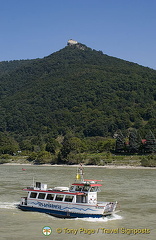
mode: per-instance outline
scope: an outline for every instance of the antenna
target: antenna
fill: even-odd
[[[35,187],[35,183],[34,178],[33,176],[33,189]]]

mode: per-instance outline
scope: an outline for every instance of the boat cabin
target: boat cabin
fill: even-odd
[[[51,188],[49,189],[47,188],[47,184],[43,184],[40,182],[36,182],[35,186],[33,187],[29,187],[26,189],[22,189],[28,192],[28,196],[26,200],[28,199],[31,200],[44,200],[48,202],[50,201],[55,202],[70,203],[97,204],[97,192],[101,191],[100,190],[99,187],[103,185],[99,184],[98,184],[94,181],[88,182],[90,181],[84,181],[86,182],[77,183],[73,183],[70,188],[66,187],[56,187],[52,189]]]

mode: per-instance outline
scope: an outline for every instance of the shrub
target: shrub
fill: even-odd
[[[141,165],[145,167],[156,167],[156,155],[147,155],[149,156],[145,156],[141,158]]]

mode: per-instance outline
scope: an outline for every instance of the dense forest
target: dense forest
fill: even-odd
[[[150,130],[156,135],[156,70],[141,66],[137,64],[109,56],[79,43],[79,44],[65,47],[59,51],[41,59],[12,61],[8,62],[0,62],[0,127],[1,139],[12,139],[17,142],[18,150],[30,150],[41,142],[50,146],[50,139],[65,138],[70,133],[76,138],[86,141],[97,137],[105,139],[113,139],[114,135],[117,131],[121,130],[125,137],[129,129],[136,129],[143,140]]]

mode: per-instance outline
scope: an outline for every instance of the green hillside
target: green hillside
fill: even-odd
[[[138,129],[144,136],[145,129],[152,129],[156,134],[156,124],[155,120],[156,114],[156,71],[142,66],[106,55],[99,51],[93,50],[79,43],[78,45],[68,46],[42,59],[14,61],[0,63],[0,132],[7,132],[18,139],[19,137],[23,139],[31,136],[46,135],[50,133],[54,138],[60,135],[64,135],[70,131],[74,132],[77,136],[84,137],[99,136],[104,137],[113,136],[116,130],[120,129],[124,131],[131,127]]]

